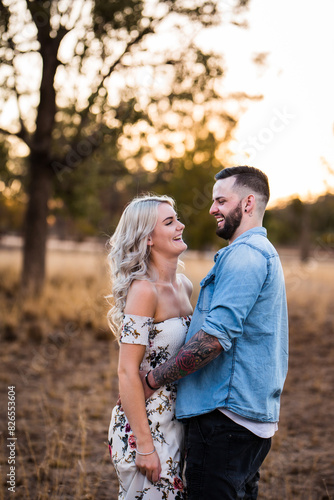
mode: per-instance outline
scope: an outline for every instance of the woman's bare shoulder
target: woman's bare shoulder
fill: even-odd
[[[134,280],[131,285],[128,291],[124,313],[127,314],[132,314],[141,316],[154,317],[155,312],[157,304],[158,296],[155,284],[153,282],[146,280]]]
[[[180,281],[183,285],[188,295],[190,296],[193,290],[193,285],[191,281],[182,273],[178,273],[177,276]]]

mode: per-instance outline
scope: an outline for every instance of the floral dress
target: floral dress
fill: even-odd
[[[112,460],[119,480],[119,500],[169,500],[173,499],[182,500],[186,499],[182,477],[182,455],[184,436],[183,424],[176,420],[175,414],[176,384],[169,384],[159,388],[146,402],[147,415],[155,447],[159,457],[162,469],[160,481],[153,484],[144,475],[140,473],[135,464],[136,454],[136,441],[123,409],[119,406],[115,406],[112,412],[108,438]],[[140,368],[147,371],[163,363],[176,353],[184,343],[187,331],[190,324],[190,317],[174,317],[158,323],[153,323],[153,318],[132,315],[128,314],[124,316],[121,338],[121,343],[139,344],[146,345],[145,354]]]

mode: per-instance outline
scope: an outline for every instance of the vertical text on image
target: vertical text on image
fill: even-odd
[[[15,435],[16,423],[16,395],[15,386],[8,386],[8,404],[7,408],[8,428],[8,435],[7,439],[8,457],[7,461],[9,468],[9,472],[7,473],[7,477],[8,491],[15,493],[16,481],[16,441],[17,439]]]

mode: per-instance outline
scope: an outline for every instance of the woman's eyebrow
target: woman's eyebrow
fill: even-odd
[[[164,222],[169,219],[172,219],[173,221],[174,217],[170,216],[166,218],[161,222]]]

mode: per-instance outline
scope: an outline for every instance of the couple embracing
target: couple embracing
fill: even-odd
[[[190,300],[193,285],[184,275],[177,273],[178,259],[187,247],[182,238],[184,226],[178,219],[172,199],[166,196],[145,196],[134,199],[125,209],[111,241],[112,296],[115,304],[109,313],[110,323],[120,343],[118,376],[121,402],[113,408],[109,431],[109,442],[113,461],[119,481],[119,500],[145,499],[149,500],[174,499],[203,500],[256,499],[258,493],[259,469],[269,451],[279,420],[280,398],[287,371],[288,355],[288,324],[284,278],[279,256],[267,237],[262,222],[269,195],[268,179],[264,173],[252,167],[242,166],[224,169],[216,175],[210,212],[217,220],[216,234],[230,243],[216,254],[214,265],[202,282],[197,304],[193,313]]]

